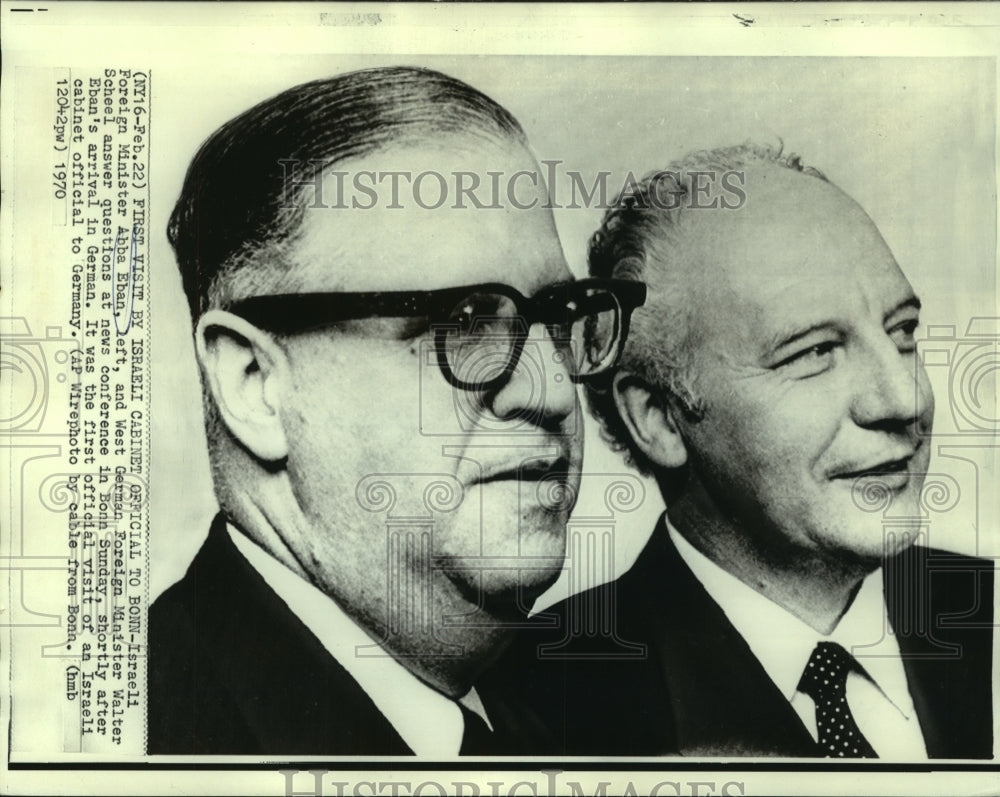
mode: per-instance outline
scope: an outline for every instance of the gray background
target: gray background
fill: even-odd
[[[255,103],[299,82],[367,66],[411,64],[436,68],[471,83],[507,107],[521,121],[539,158],[562,160],[562,170],[579,170],[589,184],[599,170],[611,171],[610,187],[619,187],[630,170],[640,175],[690,150],[753,141],[783,145],[817,167],[867,209],[924,302],[924,325],[955,325],[960,335],[972,316],[996,316],[995,60],[983,58],[724,57],[418,56],[274,56],[261,53],[250,57],[203,58],[187,70],[179,58],[168,71],[153,72],[152,220],[153,364],[151,595],[155,595],[179,577],[205,535],[214,509],[201,423],[200,398],[188,316],[164,228],[188,163],[200,142],[220,124]],[[961,500],[930,528],[933,545],[969,552],[1000,553],[997,531],[985,523],[996,518],[996,499],[978,488],[996,482],[992,454],[965,464],[937,456],[930,467],[950,473],[963,487]],[[615,573],[628,566],[646,539],[663,505],[650,483],[641,508],[615,519]],[[598,208],[554,211],[571,269],[584,272],[586,241],[601,219]],[[619,457],[605,448],[589,423],[585,470],[599,475],[626,471]],[[936,430],[950,429],[948,374],[940,367],[931,374],[937,398]],[[603,490],[587,488],[581,496],[577,516],[603,512]],[[565,583],[556,586],[550,598],[564,593]],[[601,483],[601,477],[585,479],[585,486]]]

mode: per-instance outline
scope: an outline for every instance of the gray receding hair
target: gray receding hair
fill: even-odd
[[[628,339],[615,372],[632,372],[656,390],[664,404],[672,397],[688,417],[699,418],[705,410],[698,393],[690,329],[690,305],[687,288],[683,283],[682,242],[691,212],[739,212],[732,199],[740,194],[738,189],[726,195],[719,188],[723,174],[776,166],[828,181],[821,171],[804,165],[799,155],[783,154],[783,149],[748,142],[737,146],[691,152],[662,169],[647,173],[640,182],[626,187],[606,212],[601,225],[590,240],[588,260],[590,276],[646,281],[648,288],[646,305],[634,313]],[[618,413],[611,388],[613,374],[596,384],[586,384],[587,405],[601,425],[602,437],[641,473],[652,473],[652,464],[636,445]],[[714,174],[705,194],[704,173]],[[719,208],[705,207],[719,199]]]

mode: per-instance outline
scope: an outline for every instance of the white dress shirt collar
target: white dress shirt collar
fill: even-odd
[[[749,646],[767,674],[800,715],[815,738],[815,719],[812,704],[796,690],[803,671],[818,641],[836,642],[858,659],[877,689],[895,708],[910,734],[901,757],[926,757],[896,639],[889,624],[883,592],[881,568],[868,575],[861,584],[851,605],[830,634],[823,635],[713,562],[687,541],[667,519],[666,523],[670,539],[684,562]],[[887,739],[877,750],[888,748],[891,740]]]
[[[454,701],[426,684],[384,650],[329,597],[276,559],[228,523],[227,531],[239,551],[260,574],[266,582],[361,687],[416,755],[434,758],[458,756],[465,724],[460,709]],[[473,689],[460,700],[468,708],[481,716],[489,724],[478,693]]]

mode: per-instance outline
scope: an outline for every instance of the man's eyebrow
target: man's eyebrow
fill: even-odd
[[[835,327],[834,321],[824,321],[812,324],[805,328],[795,327],[788,327],[779,331],[769,338],[766,345],[766,353],[774,352],[814,333]]]
[[[921,300],[916,295],[912,295],[901,302],[883,316],[883,324],[891,318],[904,309],[911,308],[919,311],[922,307]]]
[[[824,321],[812,324],[805,328],[789,327],[779,331],[769,338],[765,349],[768,353],[776,351],[814,333],[835,327],[835,321]],[[904,309],[911,308],[919,311],[922,306],[921,300],[915,295],[911,295],[886,313],[883,318],[883,324]]]

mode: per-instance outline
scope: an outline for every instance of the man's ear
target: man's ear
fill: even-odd
[[[221,310],[210,310],[201,317],[195,331],[196,352],[208,386],[213,396],[220,415],[230,432],[251,452],[261,460],[273,462],[287,457],[287,443],[279,412],[279,398],[275,383],[283,357],[280,349],[271,337],[237,316]]]
[[[613,395],[618,412],[628,430],[635,445],[651,462],[661,467],[672,469],[682,467],[687,461],[687,451],[675,417],[676,410],[662,394],[638,376],[627,372],[620,372],[615,377],[613,384]]]

